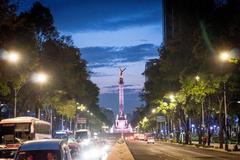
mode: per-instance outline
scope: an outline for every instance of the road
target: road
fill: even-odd
[[[174,144],[159,142],[154,143],[156,144],[147,144],[146,142],[140,141],[136,141],[134,142],[128,142],[128,144],[129,148],[133,155],[135,159],[136,160],[194,160],[204,159],[211,160],[240,160],[240,154],[227,153],[225,152],[210,150],[192,147],[190,146],[186,146]]]

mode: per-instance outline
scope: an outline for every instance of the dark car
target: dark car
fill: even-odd
[[[26,142],[19,148],[15,157],[15,160],[71,160],[71,157],[68,145],[67,145],[66,141],[58,139],[43,139],[45,140],[40,140],[28,141]]]

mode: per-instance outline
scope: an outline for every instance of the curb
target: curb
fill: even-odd
[[[134,160],[134,158],[126,142],[125,141],[120,139],[120,140],[117,141],[110,152],[107,158],[107,160]]]
[[[182,144],[167,142],[160,141],[158,142],[170,144],[179,145],[187,147],[198,148],[209,150],[217,151],[227,153],[233,154],[240,155],[240,151],[233,151],[233,149],[231,149],[228,151],[227,151],[223,149],[218,148],[220,149],[218,149],[213,147],[211,148],[212,147],[208,148],[209,147],[196,146],[195,144],[191,145],[187,144]]]

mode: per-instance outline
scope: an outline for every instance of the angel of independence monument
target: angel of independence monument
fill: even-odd
[[[119,85],[119,113],[116,117],[115,123],[113,124],[112,129],[111,128],[112,133],[132,133],[132,128],[130,124],[129,124],[126,116],[124,112],[124,86],[123,73],[126,69],[127,68],[122,69],[120,68]]]

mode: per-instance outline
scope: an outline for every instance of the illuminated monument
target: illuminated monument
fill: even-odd
[[[112,127],[111,130],[112,133],[130,133],[132,132],[132,128],[130,124],[128,122],[126,115],[124,113],[124,88],[123,73],[126,69],[127,68],[121,69],[120,67],[119,87],[119,113],[116,118],[115,122]]]

